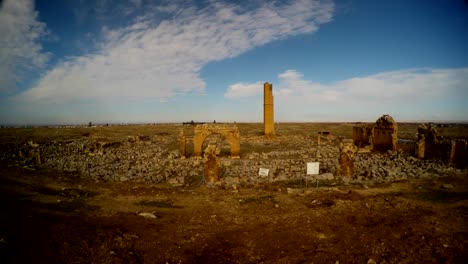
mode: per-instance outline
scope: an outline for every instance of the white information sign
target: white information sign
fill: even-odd
[[[308,162],[307,165],[307,175],[315,175],[319,174],[319,162]]]
[[[259,171],[259,176],[263,177],[267,177],[269,173],[269,169],[264,168],[260,168]]]

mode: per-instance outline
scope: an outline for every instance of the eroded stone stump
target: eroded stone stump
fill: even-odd
[[[338,172],[339,175],[347,177],[352,178],[354,173],[354,154],[356,153],[357,149],[352,140],[350,141],[343,141],[341,144],[341,151],[339,159],[339,164],[340,166]]]
[[[218,156],[218,155],[220,151],[217,145],[211,144],[213,145],[208,145],[206,149],[205,148],[204,159],[205,159],[204,164],[204,171],[205,181],[208,183],[215,183],[219,181],[220,173],[220,162]]]

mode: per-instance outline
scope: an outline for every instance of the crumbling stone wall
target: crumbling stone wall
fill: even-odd
[[[415,156],[421,159],[440,159],[445,162],[455,164],[457,167],[462,168],[468,167],[468,152],[466,139],[454,139],[448,138],[438,135],[436,128],[432,126],[420,125],[418,128],[418,138]]]
[[[361,148],[368,146],[374,151],[384,151],[391,150],[395,151],[398,147],[398,128],[397,124],[394,120],[390,115],[383,115],[377,120],[375,124],[371,125],[359,126],[353,127],[353,141],[355,145]]]
[[[352,138],[353,136],[353,142],[357,147],[361,148],[372,145],[373,125],[365,125],[363,126],[357,126],[353,127],[353,133]]]

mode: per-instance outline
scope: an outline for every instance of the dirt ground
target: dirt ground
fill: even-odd
[[[321,186],[312,186],[297,182],[265,185],[234,190],[216,189],[202,186],[190,187],[172,187],[168,185],[146,185],[130,183],[106,183],[83,180],[77,174],[43,170],[32,170],[2,165],[0,171],[0,262],[5,263],[466,263],[468,258],[467,241],[468,175],[429,179],[418,179],[383,185]],[[146,218],[138,214],[149,213]]]

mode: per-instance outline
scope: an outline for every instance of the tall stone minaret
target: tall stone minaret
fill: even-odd
[[[264,132],[265,136],[270,137],[271,137],[275,135],[274,121],[274,99],[272,91],[272,85],[265,81],[264,86]]]

